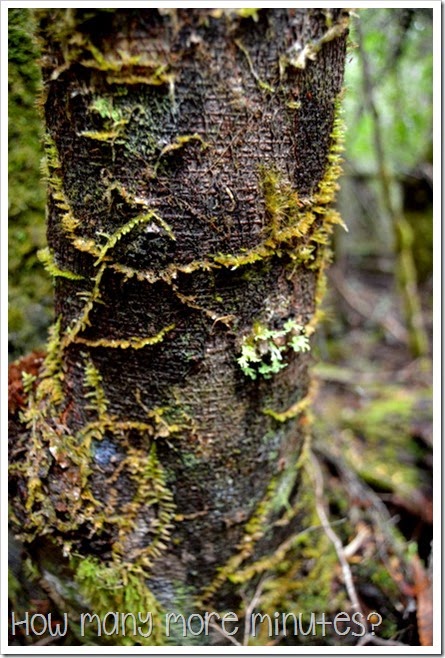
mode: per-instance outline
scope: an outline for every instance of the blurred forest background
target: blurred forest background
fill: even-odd
[[[340,228],[335,237],[333,264],[328,274],[323,320],[318,331],[314,372],[319,387],[314,406],[314,447],[322,468],[324,495],[328,501],[331,522],[336,520],[363,610],[379,610],[383,620],[379,631],[387,643],[431,644],[431,612],[430,545],[432,534],[432,381],[431,371],[433,218],[432,213],[432,74],[433,70],[432,9],[359,9],[352,20],[344,99],[345,142],[344,169],[338,201],[348,232]],[[52,282],[39,259],[39,250],[45,246],[45,185],[41,178],[42,122],[36,101],[40,88],[37,47],[32,38],[32,15],[28,9],[9,9],[9,356],[12,361],[33,350],[44,349],[48,326],[52,321]],[[331,592],[342,579],[341,570],[332,569]]]

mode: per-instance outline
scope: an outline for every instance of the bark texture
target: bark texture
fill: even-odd
[[[298,492],[298,461],[304,438],[304,410],[309,398],[309,354],[301,349],[302,336],[311,334],[329,234],[338,217],[330,208],[338,169],[335,132],[336,108],[342,85],[348,13],[338,9],[185,10],[53,10],[38,10],[43,49],[45,137],[48,184],[48,268],[55,277],[56,322],[38,381],[28,381],[29,403],[25,416],[28,453],[13,457],[12,471],[14,515],[25,540],[47,536],[69,556],[77,556],[81,584],[88,578],[84,566],[142,574],[158,604],[170,608],[183,598],[200,604],[230,602],[228,582],[235,572],[270,554],[299,523],[288,511]],[[287,514],[288,525],[273,525]]]

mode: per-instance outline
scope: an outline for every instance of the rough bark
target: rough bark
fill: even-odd
[[[313,331],[329,233],[339,217],[330,209],[338,170],[335,116],[342,85],[348,12],[337,9],[198,10],[72,10],[38,10],[42,38],[48,187],[48,268],[55,277],[56,322],[38,381],[28,381],[29,401],[21,439],[30,448],[14,454],[12,472],[14,516],[26,542],[46,536],[77,563],[79,584],[86,583],[85,565],[98,567],[96,573],[142,574],[156,603],[169,609],[179,605],[224,605],[233,600],[233,588],[227,584],[234,573],[270,555],[298,526],[298,515],[289,511],[298,494],[299,474],[296,465],[305,438],[305,408],[309,399],[308,354],[303,337]]]

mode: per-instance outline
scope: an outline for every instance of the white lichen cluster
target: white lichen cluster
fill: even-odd
[[[304,332],[304,328],[292,319],[288,319],[284,324],[282,329],[276,330],[270,329],[260,324],[255,325],[251,335],[244,338],[241,348],[241,355],[237,360],[244,374],[254,380],[260,375],[266,379],[270,379],[272,375],[287,367],[288,364],[285,359],[285,353],[289,350],[296,352],[305,352],[311,350],[308,338]]]

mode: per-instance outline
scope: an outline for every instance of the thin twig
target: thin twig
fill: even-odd
[[[396,541],[395,534],[391,531],[395,523],[394,517],[392,518],[383,502],[375,492],[349,468],[343,457],[339,453],[338,447],[330,447],[329,451],[321,442],[315,449],[322,459],[326,460],[335,467],[351,498],[356,498],[367,503],[368,514],[372,521],[375,533],[379,532],[382,537],[379,548],[382,558],[387,557],[386,544],[390,545],[392,549],[403,562],[403,545]]]
[[[264,585],[267,580],[266,578],[262,578],[259,582],[256,588],[250,603],[247,605],[244,618],[244,630],[242,643],[240,642],[230,635],[222,628],[213,622],[209,622],[209,626],[221,634],[225,638],[237,646],[248,646],[251,629],[251,619],[252,613],[259,601],[264,587]]]
[[[245,620],[243,642],[243,646],[248,646],[251,629],[251,623],[252,613],[259,601],[264,587],[264,583],[268,580],[264,577],[260,579],[253,596],[249,604],[246,609],[244,618]]]
[[[366,539],[370,537],[371,532],[367,526],[362,527],[355,537],[348,545],[344,547],[344,556],[348,559],[355,555],[361,547]]]
[[[215,630],[219,633],[226,639],[233,643],[234,645],[239,646],[243,646],[240,642],[230,635],[223,629],[215,623],[213,622],[209,622],[209,627],[210,627]]]
[[[335,548],[342,570],[345,585],[352,608],[364,617],[364,613],[360,604],[353,580],[352,573],[346,557],[343,545],[340,539],[333,529],[330,523],[324,506],[323,495],[324,488],[323,483],[323,479],[320,464],[312,451],[310,457],[311,458],[312,470],[315,487],[315,501],[317,512],[324,530],[326,534],[333,544]]]
[[[315,485],[315,502],[318,515],[328,537],[334,545],[342,570],[345,586],[353,609],[359,612],[362,618],[366,618],[361,607],[353,580],[352,573],[347,560],[347,551],[348,547],[344,548],[341,541],[332,528],[325,510],[323,496],[324,490],[323,481],[323,477],[319,461],[313,452],[311,452],[311,461],[313,469],[313,477]],[[358,641],[356,646],[362,646],[369,643],[381,646],[407,646],[402,643],[396,641],[384,639],[368,632]]]

